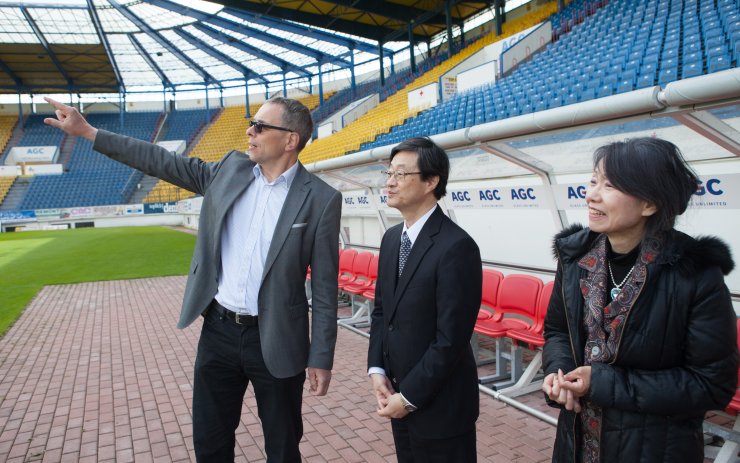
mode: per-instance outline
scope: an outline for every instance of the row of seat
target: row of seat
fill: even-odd
[[[527,344],[532,348],[544,346],[542,334],[544,326],[544,320],[553,287],[553,282],[544,283],[541,279],[530,275],[520,274],[512,274],[505,276],[497,270],[487,268],[483,270],[483,284],[482,307],[479,313],[474,332],[493,338],[507,337]]]
[[[480,378],[483,383],[499,381],[498,386],[513,386],[519,381],[525,386],[532,382],[541,365],[541,348],[544,344],[543,332],[545,316],[553,287],[553,282],[545,283],[538,277],[522,274],[505,275],[499,271],[484,267],[481,305],[474,330],[473,342],[477,352],[477,336],[481,335],[496,339],[496,375]],[[378,254],[371,252],[352,249],[340,249],[338,283],[339,291],[349,297],[352,313],[349,317],[340,318],[338,322],[356,327],[368,326],[375,296],[375,284],[378,274]],[[538,352],[525,372],[521,357],[521,349],[518,342]],[[502,342],[505,338],[512,340],[512,355],[505,354]],[[311,279],[310,270],[307,279]]]

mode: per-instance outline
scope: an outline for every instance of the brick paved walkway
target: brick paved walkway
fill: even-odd
[[[160,278],[45,287],[0,342],[0,461],[15,463],[39,461],[48,462],[164,462],[193,461],[190,406],[193,362],[201,322],[181,331],[175,328],[186,277]],[[377,416],[365,371],[367,339],[340,327],[334,375],[329,394],[322,399],[306,395],[304,411],[305,434],[300,448],[306,462],[368,462],[395,461],[389,423]],[[478,425],[478,450],[480,462],[534,462],[549,461],[555,428],[483,394]],[[261,425],[253,412],[256,408],[250,388],[237,432],[237,461],[263,461]],[[531,406],[552,413],[543,403],[540,394],[533,394],[521,400]]]

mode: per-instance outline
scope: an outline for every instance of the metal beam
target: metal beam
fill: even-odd
[[[118,86],[125,92],[125,86],[119,69],[115,60],[115,57],[111,49],[109,42],[100,22],[95,5],[92,0],[87,0],[88,10],[97,34],[104,47],[107,56],[113,68]]]
[[[153,71],[157,74],[165,88],[167,87],[174,88],[174,86],[163,71],[145,50],[143,46],[133,34],[127,34],[129,39],[139,54],[147,63]]]
[[[344,68],[349,67],[349,63],[345,60],[341,58],[291,41],[273,34],[242,24],[227,19],[217,15],[207,14],[197,10],[191,9],[167,0],[148,0],[148,3],[177,13],[185,16],[189,16],[203,22],[207,22],[222,28],[229,30],[292,50],[304,55],[309,56],[323,63],[332,63]],[[224,11],[243,20],[249,21],[249,19],[240,17],[237,12]]]
[[[184,30],[180,29],[173,29],[173,31],[185,40],[198,48],[210,56],[220,61],[233,68],[244,75],[245,80],[254,79],[263,82],[269,82],[265,78],[257,74],[236,60],[220,51],[204,43],[196,37]]]
[[[377,49],[371,44],[363,41],[359,41],[348,38],[292,22],[283,21],[261,15],[255,15],[245,11],[227,7],[224,11],[247,21],[267,27],[278,29],[287,32],[309,37],[326,42],[373,54],[377,54]],[[386,49],[387,54],[394,50]]]
[[[27,21],[49,56],[52,61],[67,82],[69,88],[74,87],[74,82],[68,74],[54,52],[33,18],[28,11],[27,7],[23,6],[20,9]]]
[[[285,71],[291,71],[303,77],[309,77],[313,74],[302,68],[268,53],[258,48],[237,40],[236,38],[222,32],[208,25],[200,23],[194,23],[191,26],[215,39],[273,64]]]
[[[725,149],[734,155],[740,157],[740,133],[720,119],[707,111],[698,111],[700,112],[683,113],[672,116],[674,119]]]
[[[223,19],[219,17],[213,17],[205,21],[220,27],[282,47],[313,58],[318,62],[326,64],[331,63],[343,68],[348,68],[350,63],[338,56],[331,55],[286,39],[248,26]]]
[[[164,48],[193,70],[207,83],[214,83],[218,81],[194,61],[178,49],[171,44],[161,35],[128,9],[120,4],[115,0],[108,0],[111,5],[133,23],[142,31],[149,36]]]
[[[545,201],[551,214],[556,227],[562,229],[568,226],[567,216],[564,211],[559,209],[555,200],[555,196],[552,187],[555,183],[552,166],[531,156],[524,152],[510,146],[506,143],[494,143],[488,144],[480,144],[479,147],[488,153],[512,163],[529,171],[537,175],[541,179],[543,188],[546,196]]]
[[[21,90],[26,90],[32,94],[35,90],[37,93],[44,92],[48,92],[52,91],[56,93],[66,93],[70,91],[74,92],[84,90],[94,90],[100,94],[103,90],[109,91],[112,93],[119,93],[120,89],[116,86],[88,84],[82,85],[76,85],[70,88],[57,86],[52,84],[45,84],[43,85],[25,85]],[[18,92],[18,86],[0,85],[0,89],[13,90],[13,92]]]
[[[233,7],[224,9],[225,12],[258,24],[318,39],[370,53],[377,54],[377,50],[373,45],[363,41],[358,41],[314,29],[305,25],[297,24],[293,21],[320,27],[327,21],[325,15],[310,15],[303,13],[298,13],[293,10],[256,4],[239,0],[226,0],[221,3]],[[377,40],[378,32],[378,27],[368,27],[361,30],[352,28],[356,23],[349,21],[343,21],[346,25],[346,32],[338,27],[333,29],[350,34],[357,35]],[[362,30],[370,29],[371,35],[362,34]],[[388,49],[384,52],[392,54],[393,50]]]
[[[9,75],[11,79],[15,82],[19,90],[23,87],[24,87],[23,81],[14,73],[12,69],[10,69],[4,61],[0,60],[0,71],[4,72]]]

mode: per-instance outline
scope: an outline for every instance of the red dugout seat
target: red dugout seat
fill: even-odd
[[[340,287],[344,284],[348,283],[353,277],[352,271],[353,267],[354,260],[357,254],[358,254],[356,250],[352,249],[345,249],[340,253],[339,260],[339,268],[338,283]]]
[[[373,254],[367,251],[356,254],[352,263],[351,273],[344,278],[339,280],[338,283],[339,289],[342,290],[347,286],[355,283],[361,275],[366,277]]]
[[[378,255],[369,252],[359,254],[355,259],[355,265],[359,261],[363,261],[357,266],[353,266],[353,272],[356,277],[354,281],[345,285],[341,290],[354,295],[362,295],[366,291],[372,289],[374,298],[374,288],[378,270]],[[370,259],[367,266],[363,263],[366,257],[362,254],[370,254]]]
[[[507,330],[521,329],[525,330],[530,329],[536,320],[536,310],[540,293],[543,286],[543,281],[534,276],[519,274],[512,274],[505,277],[500,284],[496,308],[496,312],[493,317],[487,320],[478,320],[474,329],[477,333],[491,337],[502,337],[507,336]],[[523,315],[530,320],[507,316],[512,314]]]
[[[503,273],[493,269],[487,268],[482,269],[482,292],[481,305],[485,307],[480,308],[477,319],[478,321],[487,320],[494,318],[497,322],[502,318],[501,314],[496,311],[499,286],[504,277]]]
[[[543,334],[544,326],[544,321],[547,310],[554,286],[554,282],[551,281],[543,286],[539,296],[536,311],[535,320],[532,326],[527,329],[512,329],[507,331],[506,335],[510,338],[528,343],[530,347],[535,346],[544,346],[544,340]]]

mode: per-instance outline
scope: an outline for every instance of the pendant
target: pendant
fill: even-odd
[[[616,287],[615,287],[611,289],[610,293],[612,300],[616,300],[617,297],[621,291],[621,289]]]

